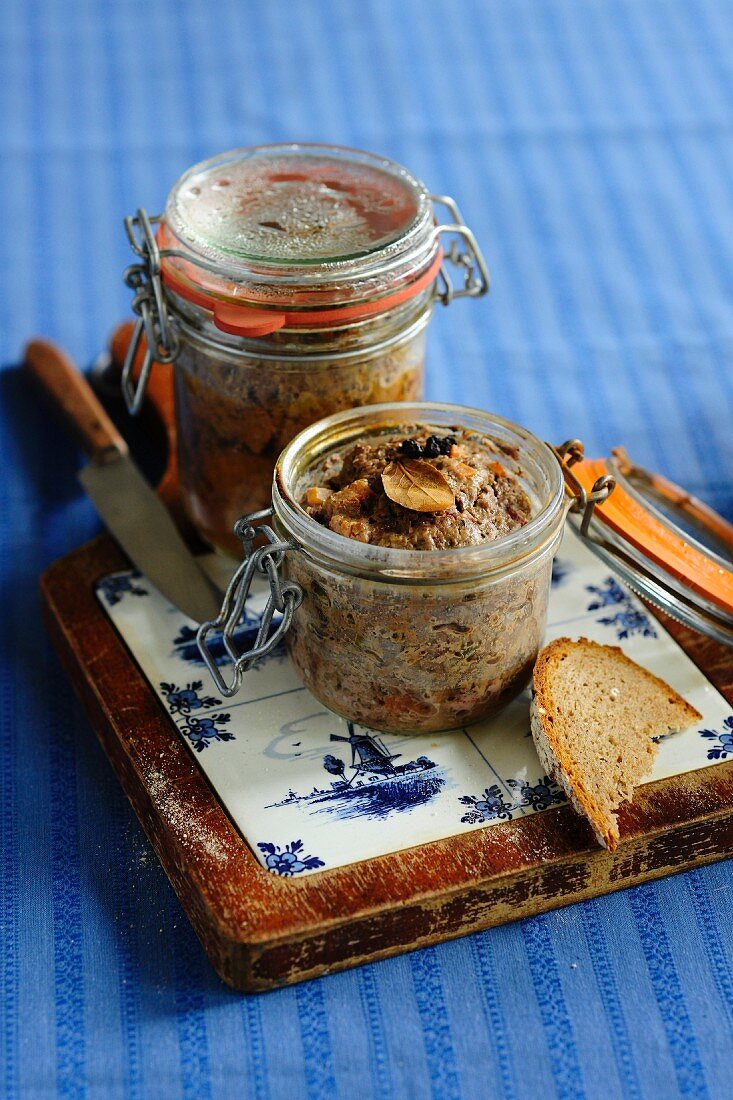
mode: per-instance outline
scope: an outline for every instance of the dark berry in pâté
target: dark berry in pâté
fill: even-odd
[[[449,436],[445,437],[440,437],[436,435],[432,435],[427,438],[424,449],[424,453],[426,457],[431,458],[437,457],[441,455],[448,456],[455,441],[454,437]]]
[[[406,439],[401,444],[400,451],[405,457],[412,458],[420,458],[423,453],[422,449],[418,441],[413,439]]]

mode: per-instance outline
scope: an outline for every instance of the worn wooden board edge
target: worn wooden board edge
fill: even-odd
[[[733,761],[642,787],[620,816],[622,842],[614,856],[598,848],[588,827],[566,806],[347,867],[326,870],[302,879],[282,879],[265,871],[237,831],[96,598],[95,580],[129,564],[109,536],[103,535],[48,568],[41,580],[44,621],[64,666],[129,799],[206,952],[220,977],[237,990],[260,991],[358,965],[721,859],[733,852]],[[730,651],[665,619],[665,623],[728,700],[733,700],[733,662]]]

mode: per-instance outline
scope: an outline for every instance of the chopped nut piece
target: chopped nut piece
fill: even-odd
[[[367,501],[374,495],[369,483],[366,479],[360,479],[350,484],[340,491],[339,496],[340,501],[354,501],[360,503]]]
[[[308,489],[306,493],[306,503],[310,506],[317,506],[324,503],[333,494],[333,490],[320,486],[313,486]]]
[[[455,472],[459,477],[466,478],[471,478],[477,475],[479,472],[475,467],[469,464],[460,461],[456,463],[454,468]]]

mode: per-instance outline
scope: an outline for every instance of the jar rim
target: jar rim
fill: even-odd
[[[310,268],[358,260],[370,254],[381,253],[418,228],[430,209],[429,193],[422,182],[398,162],[363,149],[327,143],[273,143],[234,148],[197,163],[185,171],[171,189],[166,206],[166,218],[176,234],[192,246],[221,259],[227,265]],[[299,205],[290,224],[274,226],[260,221],[263,211],[256,200],[263,200],[263,184],[272,193],[277,213],[289,213],[292,202]],[[299,232],[314,229],[313,223],[326,213],[336,222],[333,228],[318,224],[319,233],[310,232],[308,241],[299,240]],[[369,209],[368,200],[384,199],[378,210]],[[323,210],[316,198],[323,194]],[[210,192],[218,187],[213,203]],[[247,199],[253,207],[247,216]],[[255,194],[246,190],[255,184]],[[345,211],[347,219],[337,217]]]
[[[293,538],[305,553],[334,567],[396,580],[418,580],[425,583],[500,575],[546,552],[557,541],[564,519],[565,488],[561,468],[551,447],[525,428],[495,414],[467,406],[429,402],[398,402],[359,407],[324,418],[300,432],[281,453],[273,477],[273,511],[289,538]],[[297,501],[297,482],[318,459],[367,435],[415,425],[461,427],[499,437],[520,447],[523,464],[530,460],[536,482],[544,480],[544,492],[530,521],[504,537],[476,545],[437,550],[394,548],[362,543],[328,529],[313,519]]]
[[[261,308],[289,306],[315,308],[380,297],[393,287],[414,281],[434,263],[439,251],[432,200],[425,185],[397,162],[360,149],[317,143],[281,143],[237,148],[192,165],[175,183],[166,202],[161,241],[167,253],[164,266],[172,277],[212,295],[256,303]],[[229,186],[212,199],[211,191],[223,173]],[[285,225],[268,217],[267,202],[275,203]],[[268,249],[251,246],[257,235],[273,238]],[[319,238],[330,235],[336,244],[333,256]],[[334,229],[322,225],[332,204]],[[246,173],[265,175],[255,188]],[[196,204],[211,208],[208,214],[196,215]],[[354,237],[351,249],[345,247],[350,235]],[[315,254],[306,258],[309,247]]]

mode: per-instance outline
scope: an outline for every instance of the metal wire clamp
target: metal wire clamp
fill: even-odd
[[[583,514],[580,523],[580,534],[586,539],[590,538],[590,525],[596,505],[603,503],[610,495],[616,485],[616,479],[610,475],[604,475],[595,481],[589,493],[572,471],[572,467],[584,458],[584,445],[579,439],[572,439],[566,441],[558,447],[548,444],[558,460],[563,474],[570,512]]]
[[[490,278],[486,263],[475,236],[465,223],[457,204],[450,196],[440,195],[430,195],[433,205],[443,205],[449,212],[453,222],[445,224],[436,224],[434,231],[435,242],[445,233],[451,235],[450,244],[445,253],[445,261],[441,266],[437,277],[436,294],[439,301],[446,307],[452,300],[464,297],[479,297],[485,295],[490,290]],[[463,273],[463,285],[458,289],[454,288],[447,265],[448,263]],[[466,245],[465,251],[460,248],[459,239]]]
[[[127,267],[123,277],[126,284],[133,292],[132,308],[137,317],[133,334],[125,359],[122,374],[122,390],[129,413],[135,416],[141,409],[148,380],[154,362],[167,363],[174,361],[178,352],[178,341],[170,322],[164,296],[161,275],[161,254],[152,226],[161,221],[161,215],[150,217],[141,207],[135,215],[124,218],[125,229],[131,246],[142,262]],[[136,382],[133,374],[136,357],[143,334],[147,340],[139,377]]]
[[[296,582],[283,580],[279,573],[286,550],[300,550],[296,543],[280,540],[270,526],[263,524],[255,528],[254,522],[272,517],[271,508],[240,518],[235,525],[234,532],[243,543],[244,559],[228,584],[218,618],[202,624],[197,633],[198,649],[221,694],[228,698],[238,693],[245,671],[277,646],[289,629],[295,610],[302,604],[303,588]],[[243,613],[253,580],[256,574],[267,576],[270,590],[253,647],[241,652],[235,644],[234,635]],[[225,650],[234,665],[230,684],[225,680],[207,643],[209,635],[214,632],[221,634]],[[254,540],[263,534],[267,540],[266,544],[255,549]],[[270,634],[273,617],[276,611],[281,614],[281,618]]]

